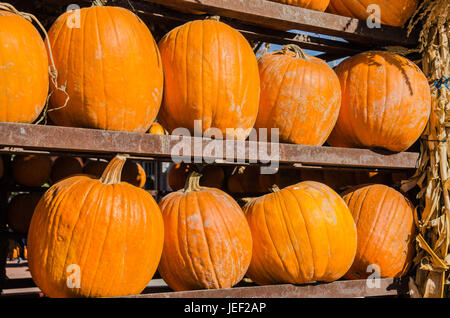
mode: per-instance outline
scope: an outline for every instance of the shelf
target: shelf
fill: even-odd
[[[337,166],[347,168],[410,169],[417,169],[419,154],[414,152],[393,153],[361,149],[326,147],[296,145],[292,144],[273,144],[262,142],[244,141],[246,142],[212,140],[198,137],[167,136],[91,129],[11,123],[0,123],[0,153],[24,153],[63,154],[81,156],[112,156],[117,153],[129,154],[133,158],[143,160],[151,160],[172,161],[172,150],[180,148],[180,142],[190,151],[184,152],[185,158],[191,158],[196,163],[200,163],[202,159],[202,154],[201,150],[212,143],[219,143],[222,153],[203,156],[204,161],[208,163],[239,165],[243,163],[269,163],[267,158],[277,159],[281,165],[292,165],[296,167],[311,166],[323,166],[330,167]],[[274,152],[270,152],[273,146]]]

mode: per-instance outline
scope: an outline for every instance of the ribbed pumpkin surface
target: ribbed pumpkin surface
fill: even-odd
[[[32,278],[45,295],[52,297],[104,297],[139,294],[151,279],[156,270],[162,252],[164,232],[162,217],[158,206],[152,196],[144,190],[120,181],[120,172],[119,163],[114,159],[100,180],[84,176],[77,176],[65,179],[54,185],[45,193],[35,210],[28,234],[28,250],[29,266]],[[66,280],[74,278],[66,271],[71,263],[80,267],[80,288],[69,288]]]
[[[165,80],[164,99],[158,118],[162,125],[170,132],[179,127],[188,128],[192,134],[194,130],[194,120],[202,120],[202,131],[212,127],[220,129],[225,139],[226,128],[241,128],[245,131],[230,133],[231,137],[236,136],[240,139],[245,139],[253,126],[258,112],[260,87],[258,69],[256,58],[247,40],[236,30],[221,22],[210,20],[188,22],[172,30],[160,41],[159,46],[164,68]]]
[[[380,15],[381,23],[394,26],[402,26],[412,15],[417,7],[419,0],[394,0],[396,1],[388,0],[331,0],[327,10],[328,12],[341,15],[359,19],[366,20],[373,11],[367,9],[369,5],[378,5],[380,9]]]
[[[342,102],[338,120],[335,127],[328,140],[332,146],[341,147],[357,147],[382,148],[394,151],[403,151],[409,148],[419,137],[427,124],[431,106],[430,88],[426,77],[418,67],[406,58],[388,52],[372,51],[356,55],[340,63],[335,70],[340,80],[342,91]]]
[[[252,251],[252,238],[246,219],[239,205],[228,195],[222,191],[214,188],[198,187],[198,179],[195,187],[173,192],[162,199],[159,204],[164,218],[165,238],[163,252],[159,268],[159,272],[167,284],[174,290],[211,289],[222,288],[229,288],[236,284],[242,279],[246,272],[250,262]]]
[[[374,267],[367,269],[371,265],[379,266],[381,277],[399,277],[405,274],[411,264],[415,249],[414,242],[415,238],[414,207],[402,194],[387,186],[377,184],[358,188],[346,194],[344,198],[355,220],[358,236],[358,245],[354,263],[345,277],[351,279],[363,279],[374,273]]]
[[[21,17],[4,11],[0,11],[0,122],[32,123],[38,117],[44,107],[49,87],[48,60],[47,52],[43,41],[39,33],[30,22]]]
[[[338,117],[341,100],[341,90],[339,81],[334,71],[328,66],[326,62],[317,58],[305,55],[301,56],[285,48],[284,50],[266,54],[258,60],[261,84],[261,95],[259,112],[254,128],[267,128],[270,137],[271,128],[278,128],[280,141],[284,142],[309,145],[321,145],[326,141],[332,130]]]
[[[314,10],[323,11],[327,8],[330,2],[330,0],[270,0],[270,1],[282,3],[305,8]]]
[[[266,284],[287,283],[300,284],[315,281],[334,281],[343,276],[349,269],[355,256],[357,239],[355,225],[347,206],[340,196],[327,186],[316,182],[301,182],[278,191],[258,198],[246,204],[244,210],[253,236],[253,256],[247,275],[258,284]]]
[[[81,24],[79,28],[70,28],[69,20],[74,12],[67,12],[58,18],[49,31],[49,36],[57,69],[59,73],[59,83],[67,83],[67,91],[70,97],[67,107],[62,107],[67,96],[59,90],[52,95],[51,106],[58,109],[49,113],[52,120],[56,125],[138,132],[146,132],[156,117],[159,109],[163,92],[163,71],[157,46],[148,28],[137,16],[124,8],[112,7],[94,7],[79,10]]]

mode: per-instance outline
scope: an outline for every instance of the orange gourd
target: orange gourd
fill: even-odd
[[[150,127],[149,132],[150,134],[165,135],[166,133],[165,128],[164,130],[163,126],[158,123],[154,122]]]
[[[43,196],[35,210],[28,234],[28,259],[30,272],[34,281],[44,294],[50,297],[108,297],[138,294],[144,289],[153,276],[157,268],[162,250],[164,238],[163,222],[159,208],[152,196],[144,190],[120,181],[121,170],[125,162],[125,156],[118,155],[110,163],[99,180],[86,176],[76,176],[64,179],[51,187]],[[79,288],[71,288],[71,282],[75,287],[79,281]]]
[[[161,200],[159,204],[163,215],[165,231],[165,236],[163,252],[158,270],[164,280],[172,289],[178,290],[229,288],[238,283],[246,273],[252,254],[252,238],[246,219],[239,205],[226,193],[218,189],[198,186],[200,175],[193,172],[185,189],[170,193]]]
[[[7,214],[8,218],[8,225],[16,232],[24,234],[28,232],[28,230],[34,210],[43,194],[35,191],[30,193],[22,193],[18,194],[12,198],[8,205],[8,210]]]
[[[258,111],[260,87],[258,70],[256,58],[247,40],[236,30],[221,22],[213,20],[197,20],[185,24],[172,30],[160,41],[159,46],[164,69],[165,79],[164,99],[158,118],[159,122],[171,133],[177,128],[184,127],[194,134],[194,120],[201,120],[200,131],[204,133],[208,128],[218,128],[225,139],[227,127],[235,131],[229,131],[228,137],[232,138],[245,139],[249,134],[255,122]]]
[[[283,50],[269,53],[258,59],[261,83],[261,95],[259,112],[254,128],[268,128],[267,134],[271,137],[270,128],[279,128],[279,138],[281,142],[320,146],[327,140],[338,118],[341,99],[341,91],[339,81],[336,75],[326,62],[318,58],[306,55],[297,45],[287,45]]]
[[[24,186],[35,187],[40,187],[48,181],[50,177],[52,165],[52,161],[50,157],[46,156],[38,155],[16,155],[12,161],[12,177],[16,183]]]
[[[431,106],[430,88],[426,77],[416,65],[407,59],[398,55],[387,52],[372,51],[358,54],[344,61],[337,66],[335,70],[340,80],[342,89],[342,102],[338,120],[335,127],[328,140],[329,145],[340,147],[352,147],[381,148],[397,152],[407,150],[419,137],[427,124]]]
[[[137,187],[141,188],[145,186],[146,182],[146,173],[143,167],[139,163],[132,161],[127,160],[122,170],[121,179],[123,182],[127,182]],[[92,160],[88,160],[84,166],[83,171],[86,174],[97,178],[101,177],[108,164],[108,161]]]
[[[63,157],[59,157],[55,159],[53,163],[50,177],[53,183],[55,183],[65,178],[73,175],[82,174],[83,172],[83,163],[81,158],[75,157],[69,157],[65,156]]]
[[[167,173],[167,183],[170,188],[174,191],[176,191],[184,188],[188,177],[191,172],[196,171],[198,172],[198,169],[194,166],[184,163],[178,164],[172,164],[169,169]],[[206,187],[221,188],[223,185],[225,177],[224,171],[221,167],[212,165],[206,165],[201,170],[202,177],[200,179],[200,185]]]
[[[0,103],[1,107],[0,116],[0,122],[32,123],[39,115],[43,109],[46,101],[49,84],[49,67],[47,53],[44,42],[32,23],[17,15],[4,11],[0,11]]]
[[[329,282],[341,278],[348,270],[352,264],[356,252],[357,240],[356,228],[351,214],[343,199],[329,187],[323,184],[315,182],[302,182],[252,200],[245,205],[244,210],[253,236],[253,255],[247,276],[260,285],[284,283],[301,284],[316,281],[324,281]]]
[[[414,208],[407,198],[397,191],[384,185],[375,184],[357,188],[345,194],[344,198],[356,222],[358,239],[358,247],[353,265],[345,276],[349,279],[364,279],[379,269],[381,277],[393,278],[403,276],[410,267],[415,250],[415,239]]]
[[[394,0],[396,1],[388,0],[331,0],[327,10],[328,12],[349,17],[365,20],[374,13],[373,9],[369,8],[370,5],[375,5],[379,7],[380,19],[380,23],[395,26],[403,26],[408,19],[412,16],[416,9],[419,2],[419,0]]]
[[[325,11],[325,10],[328,6],[330,2],[330,0],[269,0],[271,1],[286,4],[305,8],[320,11]]]
[[[110,6],[106,7],[94,6],[75,11],[80,15],[80,27],[71,27],[74,12],[66,12],[58,18],[49,31],[49,36],[56,66],[59,72],[59,82],[66,84],[70,98],[67,105],[63,107],[67,95],[57,90],[51,97],[51,106],[55,109],[48,114],[56,125],[136,132],[146,132],[155,119],[160,107],[163,90],[163,71],[158,49],[151,33],[143,21],[127,9]]]

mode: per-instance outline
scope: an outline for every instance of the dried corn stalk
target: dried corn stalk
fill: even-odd
[[[448,190],[450,185],[449,172],[449,153],[448,148],[450,121],[450,91],[441,81],[450,77],[449,43],[450,33],[450,2],[446,0],[424,0],[413,17],[409,26],[410,32],[417,23],[422,22],[423,26],[420,36],[420,51],[422,55],[422,68],[431,83],[432,103],[432,109],[428,125],[421,139],[421,157],[418,170],[412,179],[404,182],[402,186],[405,191],[417,184],[421,190],[418,195],[420,205],[416,222],[418,228],[417,245],[417,255],[415,259],[416,271],[415,286],[410,285],[412,289],[419,287],[414,292],[415,296],[419,292],[421,297],[444,297],[449,282],[448,277],[450,266],[450,257],[448,253],[450,236],[450,199]]]

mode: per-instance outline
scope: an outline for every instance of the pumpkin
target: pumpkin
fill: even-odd
[[[139,163],[127,160],[122,170],[121,180],[124,182],[127,182],[137,187],[143,188],[146,183],[146,173],[143,167]],[[86,174],[97,178],[101,177],[108,164],[108,161],[93,160],[89,159],[84,166],[83,171]]]
[[[158,270],[165,282],[175,291],[183,290],[229,288],[240,282],[246,272],[250,262],[252,253],[252,238],[246,219],[239,205],[227,194],[218,189],[199,186],[200,174],[193,171],[184,189],[166,195],[159,203],[164,221],[165,235],[163,252]]]
[[[390,278],[403,276],[410,267],[415,250],[415,239],[414,208],[407,198],[397,191],[385,185],[374,184],[360,187],[346,193],[343,197],[353,216],[356,224],[358,240],[356,256],[353,264],[345,277],[349,279],[365,279],[377,268],[372,265],[378,266],[380,276]]]
[[[155,272],[160,259],[164,238],[163,220],[157,203],[147,191],[120,181],[121,170],[125,162],[125,156],[118,155],[109,163],[100,180],[83,175],[67,178],[50,187],[39,202],[33,216],[28,234],[28,259],[30,272],[34,281],[44,294],[50,297],[108,297],[138,294],[145,288]],[[79,288],[70,288],[78,285]]]
[[[340,80],[342,89],[342,104],[336,125],[328,140],[329,144],[336,147],[353,147],[380,148],[397,152],[407,150],[419,137],[427,124],[431,107],[430,89],[426,77],[418,67],[406,58],[387,52],[373,51],[358,54],[344,61],[337,66],[335,70]]]
[[[40,187],[48,181],[50,177],[52,165],[52,160],[50,157],[41,155],[16,155],[12,161],[12,177],[15,182],[20,185],[31,187]]]
[[[286,4],[314,10],[321,11],[325,11],[329,4],[330,0],[269,0],[271,1]]]
[[[279,138],[281,142],[320,146],[327,140],[338,118],[341,99],[341,92],[339,80],[334,72],[325,61],[318,58],[306,55],[297,45],[286,45],[283,50],[269,53],[258,59],[261,83],[261,95],[259,111],[255,125],[255,129],[266,128],[270,140],[270,128],[279,128]]]
[[[207,131],[206,135],[213,134],[217,138],[227,137],[231,138],[244,139],[249,135],[254,125],[258,111],[260,87],[257,61],[252,49],[246,39],[236,30],[221,22],[213,20],[197,20],[185,24],[172,30],[161,40],[159,44],[165,77],[165,86],[163,103],[157,120],[171,133],[177,128],[184,127],[194,134],[194,120],[202,121],[197,133],[203,132],[210,128],[216,128],[220,130],[222,136],[216,131]]]
[[[356,252],[357,240],[356,228],[351,214],[343,199],[329,187],[317,182],[308,181],[296,184],[252,200],[245,205],[244,210],[253,238],[253,255],[247,274],[253,281],[261,285],[283,283],[301,284],[316,281],[330,282],[341,278],[348,270],[352,264]]]
[[[165,129],[158,123],[154,122],[150,127],[149,132],[150,134],[165,135],[166,133]]]
[[[66,90],[70,97],[66,106],[63,106],[66,100],[66,93],[57,90],[50,98],[52,110],[49,114],[54,123],[61,126],[81,127],[146,133],[155,119],[160,107],[163,88],[163,70],[157,46],[151,33],[146,26],[135,14],[124,8],[94,6],[78,10],[80,21],[80,27],[72,27],[70,21],[74,12],[66,12],[55,21],[48,33],[53,52],[55,64],[59,72],[59,82],[66,83]]]
[[[416,9],[419,2],[419,0],[398,0],[394,1],[388,0],[331,0],[327,10],[328,12],[349,17],[356,18],[362,20],[366,20],[373,14],[373,10],[368,10],[370,5],[375,5],[379,7],[380,18],[379,16],[380,23],[395,26],[403,26],[408,19],[412,16]]]
[[[42,196],[42,193],[36,192],[32,192],[28,193],[22,193],[18,194],[12,198],[8,205],[7,213],[8,221],[8,225],[16,232],[24,234],[28,232],[28,230],[34,210]]]
[[[50,177],[53,183],[55,183],[67,177],[74,175],[83,173],[83,163],[81,158],[77,157],[71,157],[65,156],[63,157],[59,157],[54,160],[53,163]]]
[[[170,188],[174,191],[176,191],[184,188],[188,177],[191,172],[196,171],[198,172],[198,169],[193,166],[189,164],[183,163],[178,164],[172,164],[169,168],[167,174],[167,183]],[[221,167],[213,165],[206,165],[201,170],[202,177],[200,179],[200,185],[206,187],[221,188],[223,185],[225,177],[224,171]]]

